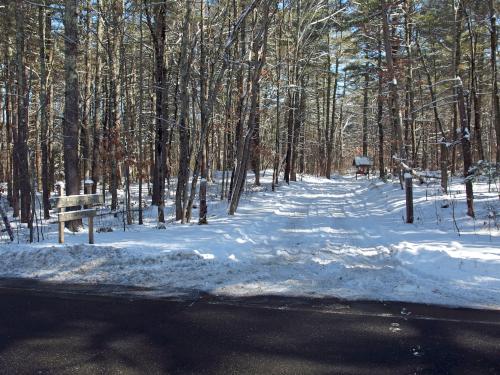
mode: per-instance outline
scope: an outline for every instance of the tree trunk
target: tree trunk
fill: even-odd
[[[44,1],[44,5],[39,7],[38,24],[39,28],[40,40],[40,109],[41,134],[40,134],[42,161],[42,199],[44,215],[44,219],[50,219],[49,211],[50,207],[49,196],[50,198],[49,169],[49,108],[51,104],[48,86],[48,56],[47,49],[50,49],[51,17],[47,13],[45,7],[48,1]],[[47,32],[49,35],[47,38]]]
[[[67,195],[75,195],[80,194],[80,183],[78,154],[79,106],[79,91],[77,69],[78,47],[78,0],[65,0],[64,24],[65,34],[64,42],[65,44],[65,61],[64,65],[65,77],[65,98],[63,123],[64,143],[64,165],[66,192]],[[66,227],[73,231],[77,231],[81,224],[81,220],[66,221]]]
[[[153,8],[154,14],[154,20],[152,20],[150,14],[146,13],[154,48],[155,94],[156,98],[155,107],[155,130],[154,153],[153,184],[152,204],[157,205],[159,208],[163,203],[163,195],[165,174],[164,172],[166,161],[166,152],[165,148],[166,140],[166,125],[163,111],[164,106],[166,71],[165,60],[166,16],[166,9],[164,3],[156,3]],[[164,221],[163,212],[158,211],[158,221]],[[146,12],[149,8],[145,7]]]
[[[201,174],[199,197],[200,203],[198,224],[202,225],[208,223],[207,218],[208,211],[207,202],[208,165],[208,129],[210,118],[206,106],[208,82],[208,75],[206,62],[205,47],[204,16],[205,18],[203,2],[200,2],[201,23],[200,50],[200,105],[201,111],[200,116],[201,120],[200,122],[201,130],[204,135],[203,139],[200,138],[201,157],[200,166],[200,176]],[[186,19],[186,24],[188,23],[188,19]]]
[[[236,168],[234,189],[233,189],[228,212],[229,215],[234,215],[238,206],[245,181],[249,155],[251,138],[256,125],[257,106],[259,93],[259,87],[258,83],[261,77],[263,67],[265,63],[267,47],[267,40],[269,28],[270,12],[271,0],[265,1],[260,12],[262,18],[260,28],[254,37],[252,49],[252,63],[253,69],[249,72],[250,76],[249,82],[250,84],[250,105],[248,117],[248,125],[242,148],[241,159],[238,160],[238,164]]]
[[[255,127],[253,133],[251,145],[251,151],[252,157],[251,162],[255,177],[255,181],[254,182],[256,186],[260,186],[260,165],[261,161],[260,152],[260,86],[258,83],[258,88],[256,114]]]
[[[492,98],[493,116],[496,134],[496,156],[497,168],[500,168],[500,100],[498,88],[497,65],[496,60],[498,40],[496,22],[496,13],[493,0],[489,0],[490,20],[490,40],[491,54],[490,54],[492,77]]]
[[[403,137],[403,127],[400,103],[400,98],[398,90],[398,83],[394,64],[392,47],[390,41],[389,19],[390,13],[390,6],[388,5],[386,0],[383,0],[382,4],[383,22],[382,24],[383,28],[383,36],[386,59],[391,101],[391,107],[393,128],[395,133],[396,149],[398,153],[398,157],[402,160],[406,159],[406,156]]]
[[[466,113],[464,94],[461,80],[457,77],[458,84],[456,89],[457,95],[458,105],[461,123],[461,132],[462,137],[461,141],[464,161],[464,172],[466,192],[467,210],[467,215],[474,218],[473,195],[473,185],[472,180],[473,174],[471,169],[472,163],[472,157],[470,137],[471,135],[468,125],[468,121]]]
[[[287,114],[287,146],[285,160],[284,180],[288,184],[290,183],[290,179],[292,158],[292,149],[294,144],[294,140],[293,138],[294,134],[293,129],[295,107],[294,109],[296,91],[289,90],[287,98],[287,105],[288,109]]]
[[[81,159],[81,170],[82,168],[81,178],[85,180],[89,180],[91,171],[90,128],[89,124],[90,120],[91,79],[90,55],[91,23],[91,7],[90,0],[86,0],[85,9],[85,26],[86,34],[84,48],[84,73],[82,99],[81,103],[82,107],[81,112],[82,116],[81,123],[80,139]]]
[[[333,153],[334,139],[336,124],[336,109],[337,97],[338,81],[339,61],[339,57],[337,56],[335,61],[334,80],[332,107],[331,115],[327,109],[326,117],[331,116],[331,123],[327,140],[327,150],[326,171],[325,175],[328,180],[331,176],[331,172],[333,160]]]
[[[333,147],[332,143],[333,141],[330,137],[330,116],[331,94],[331,87],[332,79],[331,66],[330,43],[330,36],[328,33],[327,38],[327,61],[326,72],[327,76],[326,85],[326,112],[324,117],[325,121],[325,131],[326,153],[326,158],[325,169],[324,174],[326,178],[330,179],[331,169],[332,153]]]
[[[274,192],[279,179],[280,167],[280,158],[281,154],[280,139],[280,118],[281,120],[280,111],[280,91],[281,69],[281,50],[280,45],[282,37],[282,25],[280,20],[279,28],[279,32],[277,33],[276,48],[277,52],[276,77],[276,116],[274,140],[275,147],[274,152],[273,174],[272,183],[272,190]]]
[[[7,184],[7,198],[10,206],[14,207],[14,194],[13,190],[15,169],[14,166],[14,162],[16,158],[17,149],[16,148],[16,141],[13,135],[15,125],[12,120],[13,116],[13,111],[14,101],[12,95],[5,95],[5,101],[4,105],[5,113],[6,139],[7,159],[8,166],[7,171],[8,175]],[[6,79],[5,80],[5,93],[14,92],[14,86],[12,80],[11,55],[10,38],[7,34],[5,46],[5,54],[4,59]],[[16,217],[17,215],[18,208],[13,211],[13,216]]]
[[[118,200],[117,191],[120,184],[121,177],[120,168],[120,136],[122,117],[122,112],[120,104],[121,78],[119,73],[120,67],[120,55],[122,31],[123,4],[123,0],[117,0],[112,3],[110,26],[108,24],[108,53],[110,76],[109,86],[111,106],[110,107],[110,119],[109,128],[110,144],[109,146],[111,175],[110,180],[111,204],[111,210],[115,211],[118,207]]]
[[[365,80],[363,90],[363,114],[362,135],[362,155],[366,157],[368,154],[368,95],[369,83],[368,62],[365,66],[364,79]]]
[[[144,56],[144,48],[143,41],[144,43],[143,26],[143,7],[141,7],[139,19],[139,30],[140,34],[139,49],[139,83],[138,81],[139,89],[139,93],[138,136],[139,157],[138,166],[138,213],[138,221],[139,225],[143,225],[143,185],[144,163],[143,137],[144,119],[144,84],[145,86],[144,77],[144,64],[142,63]]]
[[[187,187],[189,178],[190,152],[190,132],[188,120],[189,114],[189,95],[188,88],[190,76],[190,58],[188,54],[189,33],[189,29],[191,10],[191,0],[186,0],[186,11],[183,28],[179,66],[180,77],[179,92],[180,107],[178,132],[179,130],[179,144],[180,150],[178,176],[176,195],[176,220],[180,220],[183,224],[186,220]]]
[[[19,175],[19,186],[21,194],[21,223],[27,223],[30,229],[32,225],[31,208],[31,184],[29,171],[28,126],[29,92],[27,78],[27,68],[25,64],[25,30],[24,17],[26,13],[26,4],[19,2],[16,6],[16,44],[17,84],[17,122],[18,126],[17,133],[17,155]]]
[[[382,44],[379,39],[378,48],[378,56],[377,60],[378,72],[378,86],[377,109],[377,122],[379,141],[378,147],[379,151],[379,176],[382,180],[386,178],[385,166],[384,157],[384,138],[383,115],[383,86],[382,63]]]
[[[95,195],[97,191],[97,185],[101,178],[103,179],[100,154],[102,138],[102,132],[101,127],[102,117],[101,94],[102,90],[101,85],[101,58],[100,54],[102,37],[102,30],[101,23],[102,18],[100,14],[96,14],[95,54],[95,64],[93,112],[93,139],[91,173],[91,179],[93,180],[92,191]],[[97,0],[97,9],[100,8],[99,0]]]
[[[410,15],[414,12],[413,0],[406,0],[405,5],[406,9],[405,22],[405,37],[406,41],[405,46],[407,54],[408,63],[407,64],[406,91],[406,99],[405,134],[406,154],[409,160],[411,154],[411,161],[410,166],[415,167],[417,162],[416,154],[415,113],[415,104],[413,64],[413,21]],[[409,146],[411,143],[411,153]]]
[[[461,57],[461,49],[462,25],[464,17],[464,14],[461,2],[457,2],[456,7],[454,4],[454,39],[453,62],[453,77],[462,77],[460,65]],[[458,107],[458,104],[453,104],[453,121],[452,134],[453,144],[457,141],[458,128],[459,128],[460,115]],[[456,170],[456,148],[452,147],[451,164],[451,174],[454,175]],[[455,87],[454,92],[456,97],[458,94]]]

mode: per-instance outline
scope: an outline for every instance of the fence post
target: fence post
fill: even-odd
[[[88,219],[88,224],[89,240],[89,244],[94,244],[94,235],[93,220],[93,216],[89,216]]]
[[[94,240],[93,217],[89,215],[88,220],[88,224],[89,240],[89,244],[94,244]],[[92,194],[92,189],[94,182],[94,181],[88,178],[86,178],[84,182],[84,194]],[[88,208],[88,206],[84,206],[84,208]]]
[[[404,176],[405,183],[406,199],[406,223],[413,223],[414,219],[413,206],[413,193],[412,176],[410,172],[409,171],[405,171]]]
[[[58,242],[61,244],[65,243],[64,242],[64,222],[60,221],[58,217]],[[56,184],[56,191],[58,196],[62,196],[63,194],[62,190],[63,192],[62,184]],[[60,207],[59,212],[63,212],[65,208],[61,208]]]

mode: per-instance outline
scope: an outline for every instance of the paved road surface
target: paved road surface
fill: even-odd
[[[181,299],[157,299],[138,297],[134,288],[73,286],[0,280],[0,374],[270,374],[471,374],[475,375],[500,374],[500,311],[482,311],[443,308],[400,303],[348,302],[334,300],[264,297],[226,299],[192,293]]]

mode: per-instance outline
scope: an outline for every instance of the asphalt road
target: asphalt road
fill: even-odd
[[[500,311],[468,310],[399,303],[348,302],[331,299],[313,299],[264,297],[227,299],[194,293],[178,299],[138,297],[137,290],[118,287],[87,287],[0,280],[0,374],[270,374],[471,374],[475,375],[500,374]]]

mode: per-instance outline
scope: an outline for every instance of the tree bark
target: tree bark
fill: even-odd
[[[27,9],[25,3],[16,3],[16,53],[17,75],[17,113],[17,154],[19,177],[19,181],[21,208],[21,223],[27,223],[30,228],[32,227],[31,204],[31,184],[29,171],[28,126],[29,92],[27,79],[27,70],[25,56],[25,23],[24,19]]]
[[[101,84],[101,58],[100,54],[102,38],[102,18],[100,14],[97,14],[95,23],[96,27],[95,42],[95,64],[93,110],[93,130],[93,145],[92,150],[91,177],[93,181],[92,189],[92,193],[96,194],[98,182],[103,179],[100,152],[102,145],[102,128],[101,124],[102,120],[102,114],[101,95],[102,91]],[[97,9],[100,9],[100,2],[96,0]]]
[[[462,51],[461,50],[461,40],[463,28],[462,27],[464,17],[463,6],[461,2],[457,2],[456,7],[454,4],[454,38],[453,61],[453,77],[462,77],[460,65]],[[453,120],[452,135],[453,143],[457,142],[457,137],[459,126],[461,120],[459,111],[458,104],[453,104]],[[456,170],[456,149],[454,146],[451,151],[451,174],[454,175]],[[456,97],[458,94],[455,87],[454,92]]]
[[[462,81],[457,76],[457,82],[458,82],[456,90],[457,94],[458,105],[461,123],[461,132],[462,137],[461,141],[464,161],[464,172],[466,192],[467,210],[467,215],[474,218],[473,195],[473,191],[472,172],[471,168],[472,164],[472,157],[470,137],[471,137],[470,130],[468,126],[468,121],[466,112],[464,95]]]
[[[81,158],[81,170],[82,168],[81,178],[85,180],[90,179],[91,167],[91,155],[90,122],[91,78],[90,55],[91,25],[91,4],[90,0],[86,0],[85,9],[85,28],[86,34],[84,48],[84,71],[83,88],[81,104],[82,107],[81,112],[82,117],[81,122],[80,140]]]
[[[391,101],[391,107],[393,128],[395,133],[395,137],[396,145],[395,149],[398,153],[398,157],[402,160],[406,159],[403,135],[403,127],[400,103],[400,98],[398,90],[398,83],[394,64],[392,47],[390,42],[389,17],[390,5],[388,5],[387,0],[383,0],[382,5],[383,23],[382,21],[383,31],[383,37],[386,59]]]
[[[139,225],[143,225],[143,186],[144,164],[143,136],[144,120],[144,84],[145,86],[144,77],[144,64],[142,62],[144,58],[144,52],[143,17],[143,7],[141,8],[139,19],[139,30],[140,34],[139,47],[139,83],[138,81],[139,89],[139,96],[138,133],[139,160],[138,163],[138,212],[138,221]]]
[[[178,178],[176,194],[176,220],[180,220],[183,224],[186,220],[187,187],[189,176],[190,154],[190,132],[188,120],[189,114],[189,95],[188,88],[190,76],[190,60],[188,48],[189,38],[189,30],[191,14],[191,0],[186,0],[186,12],[183,24],[183,30],[181,42],[181,49],[179,65],[180,78],[179,89],[179,98],[180,104],[178,132],[179,132],[179,143],[180,150],[179,161]]]
[[[333,160],[333,154],[334,138],[336,126],[336,116],[337,96],[338,82],[339,62],[339,58],[337,55],[335,62],[334,79],[332,104],[332,108],[331,115],[328,111],[328,104],[327,109],[326,117],[331,116],[331,123],[327,137],[327,148],[326,172],[325,174],[326,178],[330,179]]]
[[[166,7],[165,3],[156,3],[153,8],[154,14],[154,20],[152,20],[150,14],[146,13],[149,26],[153,42],[155,67],[155,94],[156,98],[155,107],[156,118],[155,123],[154,169],[153,170],[153,188],[152,203],[158,206],[158,222],[164,222],[164,214],[162,209],[164,202],[165,173],[166,159],[166,139],[167,135],[166,122],[166,112],[164,114],[166,90],[166,75],[165,50],[166,28]],[[145,7],[146,11],[149,8]]]
[[[65,0],[64,22],[65,36],[64,40],[65,46],[65,61],[64,65],[65,77],[65,98],[63,123],[64,143],[64,165],[66,192],[67,195],[75,195],[80,194],[80,184],[78,152],[79,130],[79,88],[77,70],[78,46],[78,0]],[[66,227],[73,231],[77,231],[81,225],[81,220],[66,221]]]
[[[262,17],[260,29],[256,34],[253,41],[252,52],[252,67],[250,79],[250,105],[248,117],[248,125],[242,149],[242,156],[239,160],[236,168],[234,189],[232,194],[228,211],[229,215],[234,215],[238,206],[242,190],[245,182],[249,153],[249,149],[252,135],[256,125],[257,106],[259,91],[259,87],[258,83],[261,77],[262,69],[265,63],[267,47],[267,40],[269,28],[270,12],[271,0],[266,0],[263,5],[260,13]]]
[[[120,184],[121,177],[120,168],[120,150],[121,146],[120,137],[122,118],[120,102],[121,78],[119,73],[120,67],[120,55],[122,31],[123,4],[123,0],[115,0],[111,5],[111,20],[107,30],[108,48],[108,55],[110,75],[109,87],[111,104],[110,109],[109,135],[110,139],[109,151],[110,155],[110,165],[111,171],[110,181],[111,203],[111,210],[115,211],[118,207],[118,198],[117,191]]]
[[[378,47],[377,68],[378,66],[378,85],[377,108],[377,122],[379,141],[378,145],[379,157],[379,176],[381,179],[385,179],[386,175],[384,157],[384,137],[383,114],[383,85],[382,62],[382,45],[381,40],[379,40]]]
[[[43,5],[39,7],[38,21],[40,40],[40,99],[40,114],[41,130],[40,139],[41,143],[42,173],[42,201],[43,205],[44,219],[50,219],[49,211],[50,207],[49,196],[50,198],[49,171],[49,151],[48,147],[49,131],[49,118],[48,114],[50,103],[50,97],[48,94],[48,58],[46,49],[47,45],[47,33],[51,33],[50,27],[51,23],[50,17],[47,13],[45,7],[47,3],[45,0]]]
[[[365,66],[364,78],[363,97],[363,113],[362,136],[362,155],[366,157],[368,154],[368,97],[369,81],[368,62]]]
[[[252,157],[251,162],[255,177],[254,183],[256,186],[260,186],[260,165],[261,161],[260,152],[260,85],[258,84],[257,104],[256,111],[255,127],[253,133],[251,145],[251,151]]]
[[[490,22],[490,42],[491,52],[490,56],[492,81],[492,101],[494,125],[496,133],[496,155],[497,169],[500,169],[500,100],[498,88],[497,65],[496,60],[498,40],[496,22],[496,12],[493,0],[489,0]]]

